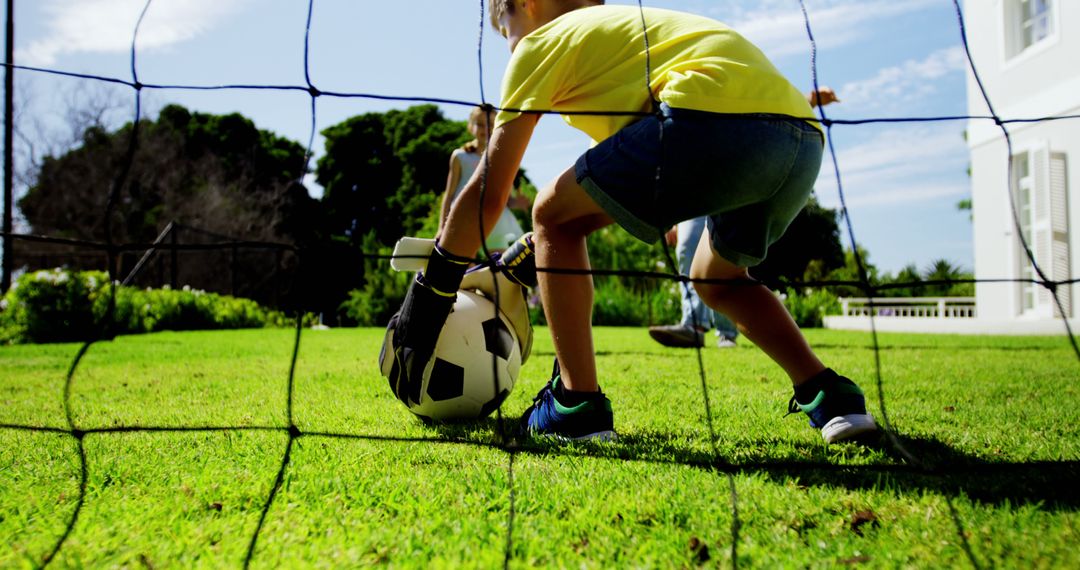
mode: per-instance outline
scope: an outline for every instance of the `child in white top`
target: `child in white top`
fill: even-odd
[[[439,222],[439,233],[441,233],[454,200],[471,177],[478,166],[486,147],[489,132],[487,115],[482,107],[476,107],[471,111],[468,121],[468,129],[475,139],[452,151],[450,159],[450,168],[446,188],[443,194]],[[530,200],[518,191],[510,197],[507,206],[503,210],[493,230],[487,237],[485,242],[490,252],[500,252],[525,232],[510,209],[516,209],[528,211],[531,206]]]

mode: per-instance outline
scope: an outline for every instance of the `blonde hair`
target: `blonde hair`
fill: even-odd
[[[469,115],[468,122],[479,124],[483,119],[488,127],[489,135],[494,116],[494,111],[493,107],[478,106],[473,108]],[[468,153],[475,153],[479,151],[479,144],[477,140],[473,139],[464,144],[461,148]]]
[[[499,21],[505,14],[513,14],[515,11],[515,0],[488,0],[488,4],[490,16],[490,22],[492,26],[496,31],[501,33]]]
[[[488,4],[490,15],[490,21],[493,28],[498,32],[500,29],[499,20],[506,14],[514,14],[517,0],[488,0]],[[568,4],[581,0],[551,0],[560,4]],[[605,0],[591,0],[591,3],[597,5],[603,5]]]

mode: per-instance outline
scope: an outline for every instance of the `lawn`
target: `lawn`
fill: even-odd
[[[706,409],[697,352],[659,347],[641,329],[607,328],[595,331],[601,384],[614,402],[618,443],[561,446],[502,438],[549,374],[553,353],[547,330],[538,330],[534,349],[502,417],[472,424],[431,426],[419,422],[396,401],[375,366],[382,330],[354,329],[302,332],[290,399],[289,382],[295,330],[263,330],[152,334],[93,344],[74,370],[65,409],[65,381],[80,345],[0,347],[0,567],[164,567],[346,567],[376,564],[410,567],[815,567],[1080,567],[1080,386],[1080,364],[1066,339],[880,335],[881,384],[876,381],[873,343],[869,334],[807,330],[823,361],[863,384],[874,416],[882,420],[882,401],[895,437],[826,446],[802,416],[784,417],[791,388],[780,370],[745,340],[735,349],[701,351],[709,405]]]

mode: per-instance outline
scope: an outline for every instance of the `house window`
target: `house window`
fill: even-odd
[[[1053,0],[1006,0],[1005,25],[1006,54],[1008,58],[1014,57],[1039,44],[1053,35],[1054,31],[1053,6]]]
[[[1016,240],[1017,314],[1041,317],[1073,317],[1070,285],[1056,287],[1056,301],[1049,289],[1031,281],[1044,279],[1061,284],[1072,280],[1067,161],[1065,153],[1054,152],[1044,143],[1030,150],[1015,154],[1012,158],[1012,192],[1019,232]],[[1029,250],[1040,270],[1036,270],[1029,257]]]
[[[1035,308],[1036,298],[1036,285],[1029,280],[1034,280],[1035,272],[1024,248],[1024,243],[1030,248],[1034,247],[1032,231],[1034,220],[1033,195],[1034,183],[1031,173],[1030,157],[1028,152],[1018,153],[1013,158],[1013,175],[1015,207],[1019,225],[1019,233],[1024,241],[1018,243],[1018,279],[1025,280],[1019,283],[1019,305],[1021,313],[1030,312]]]

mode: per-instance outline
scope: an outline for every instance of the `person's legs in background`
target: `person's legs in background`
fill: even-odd
[[[702,302],[693,286],[680,284],[682,319],[678,325],[665,325],[650,327],[649,332],[652,338],[665,346],[680,347],[703,347],[706,333],[715,326],[717,330],[717,345],[722,348],[733,347],[738,333],[734,324],[723,315],[714,311]],[[679,273],[683,275],[689,275],[694,255],[707,221],[705,216],[684,221],[678,224],[675,250]]]
[[[716,329],[717,345],[720,348],[734,348],[737,344],[738,331],[736,325],[729,319],[720,313],[713,312],[713,320]]]

